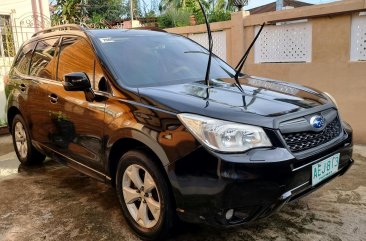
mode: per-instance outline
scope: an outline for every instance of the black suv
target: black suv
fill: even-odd
[[[334,98],[325,93],[294,84],[240,74],[238,81],[234,80],[235,70],[216,56],[212,56],[209,82],[204,79],[209,54],[205,48],[185,37],[160,31],[146,30],[89,30],[73,25],[54,27],[38,33],[22,45],[9,74],[9,81],[6,87],[8,121],[17,156],[23,164],[41,162],[48,156],[101,181],[115,185],[123,213],[130,226],[144,239],[160,239],[170,232],[178,220],[224,226],[243,224],[268,215],[279,209],[285,204],[314,190],[338,175],[342,175],[352,165],[352,131],[350,126],[340,118]]]

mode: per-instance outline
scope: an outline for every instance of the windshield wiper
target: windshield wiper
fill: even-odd
[[[202,54],[209,55],[209,53],[202,51],[186,51],[182,53],[198,53]]]
[[[206,84],[209,88],[209,85],[210,71],[211,65],[212,53],[213,43],[211,31],[209,23],[207,18],[206,13],[202,4],[200,0],[197,0],[199,4],[205,20],[208,36],[209,51],[209,55],[206,72],[205,79]]]
[[[235,68],[237,70],[235,76],[235,80],[240,87],[240,81],[239,83],[238,77],[241,71],[248,56],[250,52],[250,51],[254,45],[259,36],[263,29],[265,25],[265,22],[263,22],[260,29],[256,35],[252,42],[239,62]]]

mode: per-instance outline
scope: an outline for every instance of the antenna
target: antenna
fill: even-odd
[[[209,85],[210,71],[211,65],[212,53],[213,43],[211,31],[209,23],[207,18],[206,13],[202,4],[200,0],[197,0],[199,4],[204,17],[208,34],[209,53],[209,55],[206,72],[205,79],[206,84],[209,88]]]
[[[241,59],[235,68],[237,71],[235,75],[235,79],[238,85],[240,85],[239,80],[238,82],[238,77],[248,56],[250,52],[250,51],[254,45],[259,36],[263,29],[265,25],[265,21],[261,26],[260,30],[258,32],[250,45]]]

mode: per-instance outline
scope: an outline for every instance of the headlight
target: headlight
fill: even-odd
[[[326,92],[323,92],[323,94],[329,98],[336,107],[338,110],[338,106],[336,101],[333,96]]]
[[[254,126],[229,122],[192,114],[184,113],[182,114],[178,114],[178,117],[188,130],[203,144],[212,149],[223,152],[242,152],[255,147],[270,147],[272,144],[262,128]]]

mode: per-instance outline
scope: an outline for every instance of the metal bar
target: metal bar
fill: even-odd
[[[16,44],[17,42],[16,51],[17,53],[20,47],[19,39],[18,35],[19,33],[18,32],[18,28],[16,24],[16,20],[14,18],[14,26],[16,38]]]
[[[2,34],[3,30],[3,26],[1,24],[0,27],[0,52],[1,56],[0,54],[1,57],[5,57],[5,54],[3,40],[3,32]]]
[[[34,37],[42,33],[46,33],[59,30],[67,30],[65,29],[72,30],[79,30],[83,31],[85,29],[82,26],[74,24],[64,24],[66,25],[62,25],[48,28],[37,32],[32,35],[32,37]]]

